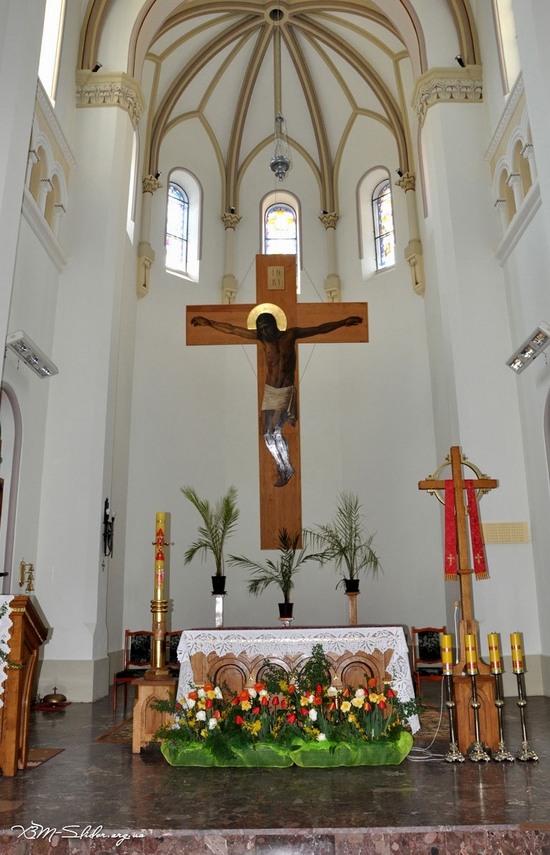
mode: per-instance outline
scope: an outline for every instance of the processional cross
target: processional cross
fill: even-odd
[[[278,549],[280,532],[285,528],[293,534],[302,530],[300,455],[299,431],[296,426],[282,433],[283,423],[292,425],[296,419],[287,413],[276,425],[273,417],[266,418],[266,413],[280,413],[279,403],[266,403],[267,392],[282,392],[266,383],[286,363],[293,369],[290,384],[297,398],[292,403],[293,412],[297,414],[298,374],[298,360],[295,346],[300,338],[312,343],[368,342],[367,303],[298,303],[296,293],[296,257],[292,255],[257,255],[256,260],[256,304],[204,305],[187,306],[186,315],[186,345],[257,345],[257,370],[259,421],[260,521],[260,544],[262,549]],[[268,330],[263,346],[256,333],[256,319],[266,314],[273,315],[277,321],[278,331],[289,329],[289,335],[278,339],[284,352],[270,345]],[[242,332],[235,334],[234,327]]]
[[[483,494],[498,486],[498,481],[489,478],[483,474],[461,454],[460,447],[453,446],[444,464],[440,466],[432,476],[418,483],[419,489],[435,494],[440,501],[446,504],[438,492],[452,489],[454,496],[454,524],[456,528],[456,549],[445,550],[446,576],[458,577],[460,585],[461,609],[462,618],[459,624],[459,636],[457,640],[458,660],[452,671],[456,676],[463,673],[466,661],[465,646],[465,634],[474,634],[478,651],[479,649],[478,625],[473,613],[471,578],[474,571],[470,565],[470,552],[468,543],[466,518],[467,514],[464,494],[466,490],[474,491],[474,505],[470,500],[469,509],[477,516],[477,494]],[[482,543],[473,544],[471,557],[475,567],[485,558],[481,555]],[[451,466],[452,481],[439,480],[437,476],[449,465]],[[476,479],[465,479],[462,466],[470,468],[477,475]],[[478,659],[479,673],[486,674],[490,672],[490,666]]]

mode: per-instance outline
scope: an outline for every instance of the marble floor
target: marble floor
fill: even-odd
[[[64,750],[43,764],[0,779],[0,854],[21,855],[34,851],[44,853],[146,853],[154,851],[234,855],[375,855],[470,853],[550,853],[550,698],[528,698],[527,721],[529,743],[539,756],[538,762],[446,763],[443,758],[448,743],[417,741],[411,755],[399,766],[325,769],[236,769],[170,768],[155,745],[133,755],[130,743],[96,742],[97,738],[125,717],[121,704],[114,721],[109,697],[91,704],[74,703],[56,712],[31,712],[29,746]],[[512,697],[505,704],[505,741],[514,754],[522,741],[518,706]]]

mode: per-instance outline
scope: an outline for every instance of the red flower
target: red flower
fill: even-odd
[[[213,717],[217,719],[220,717],[220,712],[219,710],[215,710],[213,713]]]
[[[235,718],[235,723],[238,725],[242,725],[244,722],[243,718],[239,715],[238,714]]]
[[[321,685],[322,684],[317,684],[315,692],[316,695],[322,695],[323,693],[323,689]]]
[[[378,707],[383,710],[387,706],[385,701],[382,700],[378,702]]]
[[[282,709],[286,709],[288,705],[287,701],[284,699],[282,699],[281,702],[281,707]]]
[[[265,695],[263,695],[260,701],[261,705],[266,706],[269,704],[269,698]]]
[[[213,706],[213,700],[209,698],[208,697],[205,701],[205,708],[207,709],[211,709]]]
[[[271,701],[272,705],[276,707],[277,706],[279,705],[279,700],[278,696],[274,696]]]
[[[314,705],[322,705],[323,701],[323,698],[318,696],[315,696],[314,701],[313,700]]]
[[[332,711],[336,709],[336,703],[333,701],[331,701],[329,705],[329,710]]]
[[[347,687],[343,692],[343,696],[347,698],[348,697],[350,697],[350,691]]]
[[[238,705],[240,701],[240,697],[238,696],[237,696],[231,700],[233,705]]]
[[[307,708],[303,707],[300,710],[301,714],[305,716],[307,716],[309,712]]]
[[[287,720],[288,723],[293,724],[296,722],[296,718],[297,718],[295,713],[292,713],[288,715],[286,720]]]
[[[388,688],[386,692],[386,697],[389,699],[391,699],[395,697],[395,692],[390,688]]]
[[[252,714],[257,715],[260,713],[260,709],[262,709],[258,706],[257,706],[252,709]]]
[[[372,709],[370,702],[366,701],[364,704],[364,705],[363,709],[368,712],[369,711]]]
[[[289,684],[288,688],[288,692],[289,694],[293,694],[295,691],[295,685],[293,684]]]

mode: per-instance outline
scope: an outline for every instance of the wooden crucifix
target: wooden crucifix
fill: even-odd
[[[188,306],[186,314],[186,345],[253,344],[257,346],[257,369],[259,420],[260,519],[260,544],[262,549],[278,549],[280,531],[285,528],[293,534],[302,530],[300,454],[299,432],[296,426],[282,432],[285,425],[294,425],[298,411],[298,361],[296,344],[302,339],[312,343],[368,342],[367,303],[298,303],[296,292],[296,257],[292,255],[257,255],[256,260],[256,304],[204,305]],[[272,329],[267,315],[276,318],[276,328]]]
[[[476,638],[477,651],[479,651],[478,625],[474,618],[471,582],[471,578],[474,571],[470,565],[470,552],[468,542],[466,518],[467,514],[464,494],[468,484],[463,471],[463,466],[470,467],[478,477],[471,480],[474,491],[484,493],[498,486],[499,482],[484,475],[461,454],[460,447],[453,445],[445,462],[431,478],[418,482],[419,489],[428,491],[436,495],[443,502],[437,491],[445,490],[447,482],[436,477],[445,467],[450,465],[454,492],[454,502],[456,533],[456,554],[445,555],[445,561],[447,565],[454,562],[460,585],[461,607],[461,620],[459,624],[459,638],[457,639],[458,661],[452,670],[455,675],[462,674],[465,664],[465,634],[473,634]],[[489,674],[490,666],[483,662],[478,655],[478,666],[480,674]],[[480,560],[480,555],[473,554],[471,558],[474,563]]]

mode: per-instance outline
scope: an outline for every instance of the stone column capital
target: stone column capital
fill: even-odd
[[[322,222],[326,229],[330,228],[335,229],[340,215],[336,212],[324,212],[319,216],[319,220]]]

